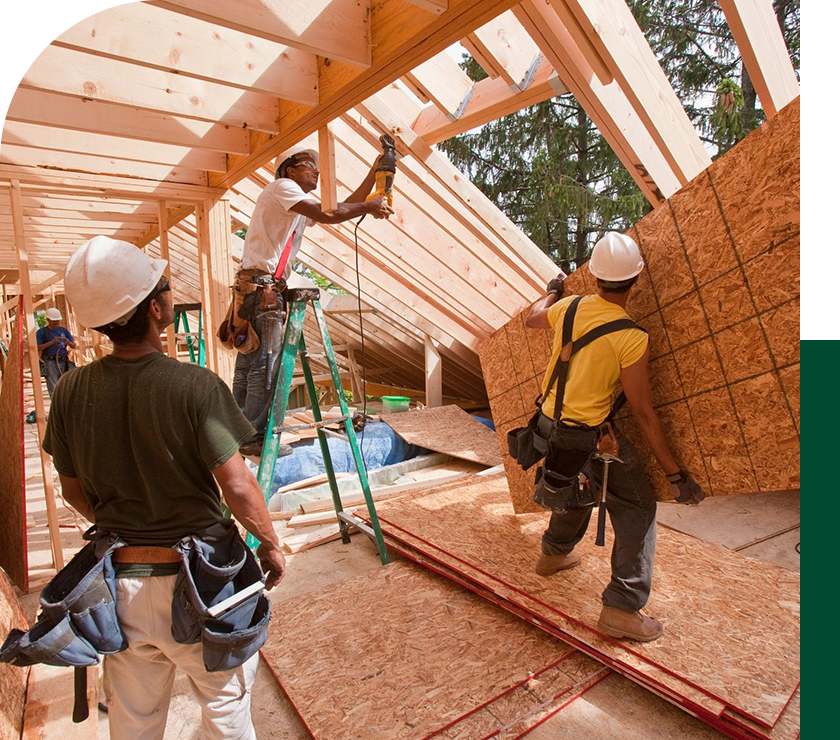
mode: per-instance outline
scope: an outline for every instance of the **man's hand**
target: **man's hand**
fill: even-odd
[[[705,494],[699,485],[690,475],[681,470],[676,473],[666,477],[672,488],[672,495],[677,503],[693,505],[697,505],[705,498]]]
[[[388,204],[387,197],[383,195],[373,198],[369,201],[367,201],[368,211],[373,217],[379,219],[387,218],[395,212]]]
[[[284,555],[279,544],[273,545],[266,543],[261,543],[257,549],[256,554],[263,572],[266,574],[266,582],[265,586],[266,590],[270,590],[274,588],[284,576],[286,567]]]
[[[561,271],[558,275],[549,282],[546,289],[546,294],[552,294],[556,295],[558,299],[562,296],[564,289],[564,282],[566,275]]]

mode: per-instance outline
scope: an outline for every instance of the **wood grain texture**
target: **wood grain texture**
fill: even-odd
[[[0,506],[5,522],[4,533],[0,540],[0,565],[19,588],[26,593],[28,589],[28,567],[25,510],[25,486],[23,432],[24,417],[23,392],[23,338],[21,322],[16,318],[13,323],[9,351],[0,389],[0,442]]]
[[[424,738],[511,689],[573,650],[553,637],[456,586],[410,563],[395,563],[371,573],[276,605],[263,656],[316,740],[358,737],[359,728],[365,728],[366,737],[394,738]]]
[[[799,486],[799,220],[799,103],[796,99],[627,232],[639,245],[647,265],[628,299],[627,313],[650,333],[652,400],[664,423],[675,459],[713,495],[767,491]],[[532,413],[524,391],[543,380],[550,360],[546,332],[524,328],[523,312],[478,346],[501,451],[506,452],[505,434]],[[672,498],[661,469],[626,411],[618,423],[642,455],[648,480],[662,501]],[[520,513],[537,511],[532,502],[534,471],[521,472],[509,457],[504,459],[515,510]],[[567,295],[592,293],[596,284],[585,263],[566,279]],[[780,455],[774,443],[784,445]]]
[[[590,534],[577,546],[583,558],[582,565],[548,579],[537,576],[533,571],[548,514],[516,516],[510,503],[505,476],[475,477],[473,483],[455,482],[378,506],[384,526],[413,534],[501,583],[516,589],[530,605],[539,604],[566,618],[568,629],[575,637],[609,655],[638,659],[642,668],[659,667],[706,692],[746,716],[768,727],[775,723],[799,684],[799,575],[664,528],[659,528],[653,592],[646,610],[664,623],[665,635],[654,643],[626,644],[603,639],[595,629],[601,604],[599,594],[610,578],[610,527],[606,549],[596,548]]]
[[[19,740],[23,724],[24,710],[28,672],[29,668],[20,668],[4,663],[0,663],[0,716],[0,740]],[[28,624],[10,581],[4,570],[0,567],[0,635],[4,640],[12,628],[24,630],[28,629]]]
[[[496,434],[486,426],[455,405],[382,415],[381,419],[408,443],[458,458],[487,465],[491,467],[501,463]]]

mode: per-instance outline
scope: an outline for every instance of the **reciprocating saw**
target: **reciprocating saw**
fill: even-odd
[[[393,207],[393,185],[396,169],[396,152],[394,139],[389,134],[383,134],[380,138],[383,154],[377,167],[375,174],[376,179],[375,184],[375,191],[368,196],[367,200],[382,196],[386,197],[388,205]]]

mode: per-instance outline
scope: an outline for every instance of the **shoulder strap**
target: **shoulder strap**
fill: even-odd
[[[571,346],[574,320],[582,296],[578,296],[572,301],[565,313],[562,331],[562,347],[561,352],[552,370],[550,379],[546,387],[547,391],[558,381],[561,372],[565,375],[564,365],[568,365],[568,358],[564,362],[563,357],[566,347]],[[539,400],[538,404],[541,410],[545,393]],[[562,382],[565,387],[565,377]]]

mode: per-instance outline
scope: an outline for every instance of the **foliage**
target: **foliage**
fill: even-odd
[[[711,120],[716,134],[716,138],[719,148],[724,150],[728,148],[743,136],[744,129],[743,122],[744,96],[742,88],[731,78],[727,78],[719,84],[716,92],[717,100]]]
[[[47,324],[46,316],[44,310],[36,310],[35,313],[35,321],[38,328],[44,328]]]
[[[338,295],[347,293],[342,288],[330,280],[311,269],[298,260],[294,260],[292,267],[293,271],[315,283],[319,288],[331,294]]]

